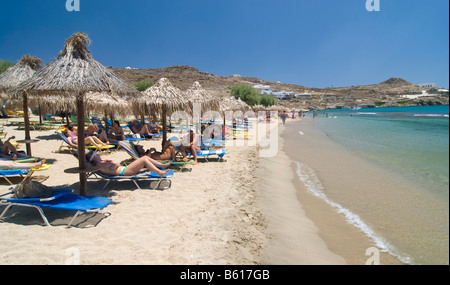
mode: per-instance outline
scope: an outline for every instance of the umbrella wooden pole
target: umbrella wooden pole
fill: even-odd
[[[162,109],[162,117],[163,131],[162,148],[163,150],[164,148],[164,146],[167,140],[167,120],[166,122],[167,116],[167,110],[165,106],[163,106]]]
[[[39,104],[39,122],[41,126],[43,122],[42,121],[42,117],[43,117],[40,106]]]
[[[110,115],[110,120],[112,125],[111,128],[114,126],[114,116],[112,112]]]
[[[28,95],[25,91],[23,97],[23,109],[24,113],[25,133],[25,140],[29,140],[31,139],[30,134],[30,123],[28,113]],[[27,155],[31,157],[32,156],[31,149],[31,144],[27,142],[26,147]]]
[[[108,118],[106,110],[105,111],[104,115],[105,125],[105,129],[107,136],[108,134]]]
[[[84,100],[82,95],[78,93],[77,100],[77,129],[78,145],[78,149],[79,169],[82,170],[86,169],[85,145],[85,134],[84,130],[85,124],[84,112],[85,114]],[[81,170],[79,175],[80,185],[80,195],[87,195],[87,179],[86,174]]]

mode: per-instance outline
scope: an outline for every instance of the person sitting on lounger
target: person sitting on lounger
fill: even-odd
[[[73,132],[68,129],[64,129],[62,133],[67,137],[67,140],[71,146],[76,147],[78,147],[78,139],[77,137]],[[108,146],[104,143],[98,138],[94,136],[88,136],[86,137],[85,138],[85,144],[87,145],[91,144],[99,148],[106,146]]]
[[[103,160],[97,152],[91,151],[86,154],[86,160],[101,168],[98,171],[106,175],[113,176],[132,176],[138,174],[144,167],[162,177],[169,172],[169,170],[163,171],[159,169],[165,169],[170,166],[170,163],[162,164],[147,156],[144,156],[134,161],[127,166],[123,166],[110,160]]]
[[[28,158],[28,155],[23,154],[18,152],[16,149],[10,142],[11,139],[15,139],[15,136],[12,136],[9,138],[4,142],[0,139],[0,157],[4,158],[9,159],[15,160],[19,158]]]
[[[97,137],[98,139],[104,143],[108,144],[110,143],[108,139],[107,133],[96,124],[90,123],[86,129],[85,132],[85,137],[89,137],[89,136],[93,137]]]
[[[37,168],[42,166],[46,161],[46,159],[41,160],[41,161],[33,163],[19,163],[12,161],[1,161],[0,159],[0,168],[1,170],[10,169],[24,169]]]
[[[120,125],[120,122],[118,121],[113,121],[113,124],[110,133],[108,137],[112,140],[121,141],[125,140],[125,135],[123,129]]]
[[[134,120],[132,123],[132,131],[136,134],[138,134],[146,136],[153,136],[151,132],[149,130],[147,125],[146,124],[142,124],[142,126],[139,126],[139,124],[137,120]]]
[[[151,148],[146,151],[143,147],[144,146],[138,145],[136,146],[136,150],[140,157],[147,156],[148,156],[155,160],[168,160],[179,161],[176,157],[176,152],[175,148],[171,143],[170,141],[167,141],[164,146],[162,152],[158,152],[155,148]]]
[[[187,157],[187,152],[190,152],[194,157],[194,161],[193,165],[195,165],[198,163],[197,158],[197,153],[201,151],[200,145],[200,141],[199,136],[195,133],[193,128],[191,128],[189,133],[183,137],[182,141],[181,142],[180,149],[182,153],[183,157],[183,161],[187,162],[188,158]]]
[[[158,126],[156,118],[153,118],[152,122],[149,125],[151,129],[150,131],[153,133],[157,134],[161,134],[160,133],[163,128],[159,125]]]

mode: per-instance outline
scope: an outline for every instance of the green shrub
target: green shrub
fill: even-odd
[[[398,104],[403,105],[408,103],[414,100],[412,99],[407,100],[397,101]]]
[[[260,95],[253,87],[245,85],[235,85],[231,87],[231,95],[235,97],[235,98],[239,98],[246,103],[251,106],[258,105],[260,102]]]
[[[11,61],[7,60],[0,60],[0,73],[2,73],[8,69],[10,67],[14,65],[15,65],[15,63]]]
[[[264,95],[260,97],[260,104],[267,107],[268,106],[278,105],[277,104],[277,100],[273,97],[269,95]]]
[[[154,85],[154,82],[150,81],[142,80],[144,81],[141,81],[134,83],[134,85],[138,91],[144,91],[150,87]]]

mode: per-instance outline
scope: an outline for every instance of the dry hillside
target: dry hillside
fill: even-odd
[[[170,67],[155,69],[128,69],[112,68],[118,75],[130,83],[134,83],[145,80],[156,82],[160,78],[165,77],[169,79],[174,85],[182,90],[186,90],[196,81],[213,94],[220,97],[229,96],[230,86],[238,84],[251,85],[261,84],[265,85],[269,85],[279,90],[292,91],[296,93],[310,93],[314,96],[308,99],[299,99],[281,100],[279,104],[293,109],[302,108],[311,109],[332,108],[336,107],[341,108],[350,108],[354,106],[374,106],[381,103],[384,106],[395,106],[400,104],[404,105],[406,100],[398,95],[415,93],[424,90],[401,78],[391,78],[378,84],[333,88],[309,88],[304,86],[267,81],[252,77],[226,76],[218,76],[205,72],[200,71],[196,68],[189,66],[172,66]],[[406,104],[411,105],[425,105],[448,104],[448,95],[446,96],[441,96],[421,98],[414,100],[409,100]]]

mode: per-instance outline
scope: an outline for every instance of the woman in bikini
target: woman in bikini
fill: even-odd
[[[99,148],[106,146],[108,146],[104,143],[98,138],[94,136],[88,136],[86,137],[85,138],[85,144],[87,145],[91,144]],[[68,129],[64,129],[63,134],[67,137],[70,144],[74,147],[78,147],[78,139],[76,135],[71,131]]]
[[[150,148],[150,149],[146,151],[143,147],[144,146],[138,145],[136,146],[136,150],[140,157],[147,156],[155,160],[171,160],[177,162],[181,161],[180,160],[176,158],[176,150],[174,146],[172,145],[170,141],[167,141],[164,146],[162,152],[158,152],[155,148]]]
[[[163,171],[159,169],[165,169],[170,166],[170,163],[162,164],[154,160],[147,156],[144,156],[134,161],[127,166],[123,166],[110,160],[103,160],[97,152],[90,151],[86,156],[87,160],[95,165],[100,167],[99,171],[105,175],[114,176],[132,176],[138,173],[145,167],[149,170],[157,174],[162,177],[170,171],[168,170]]]

